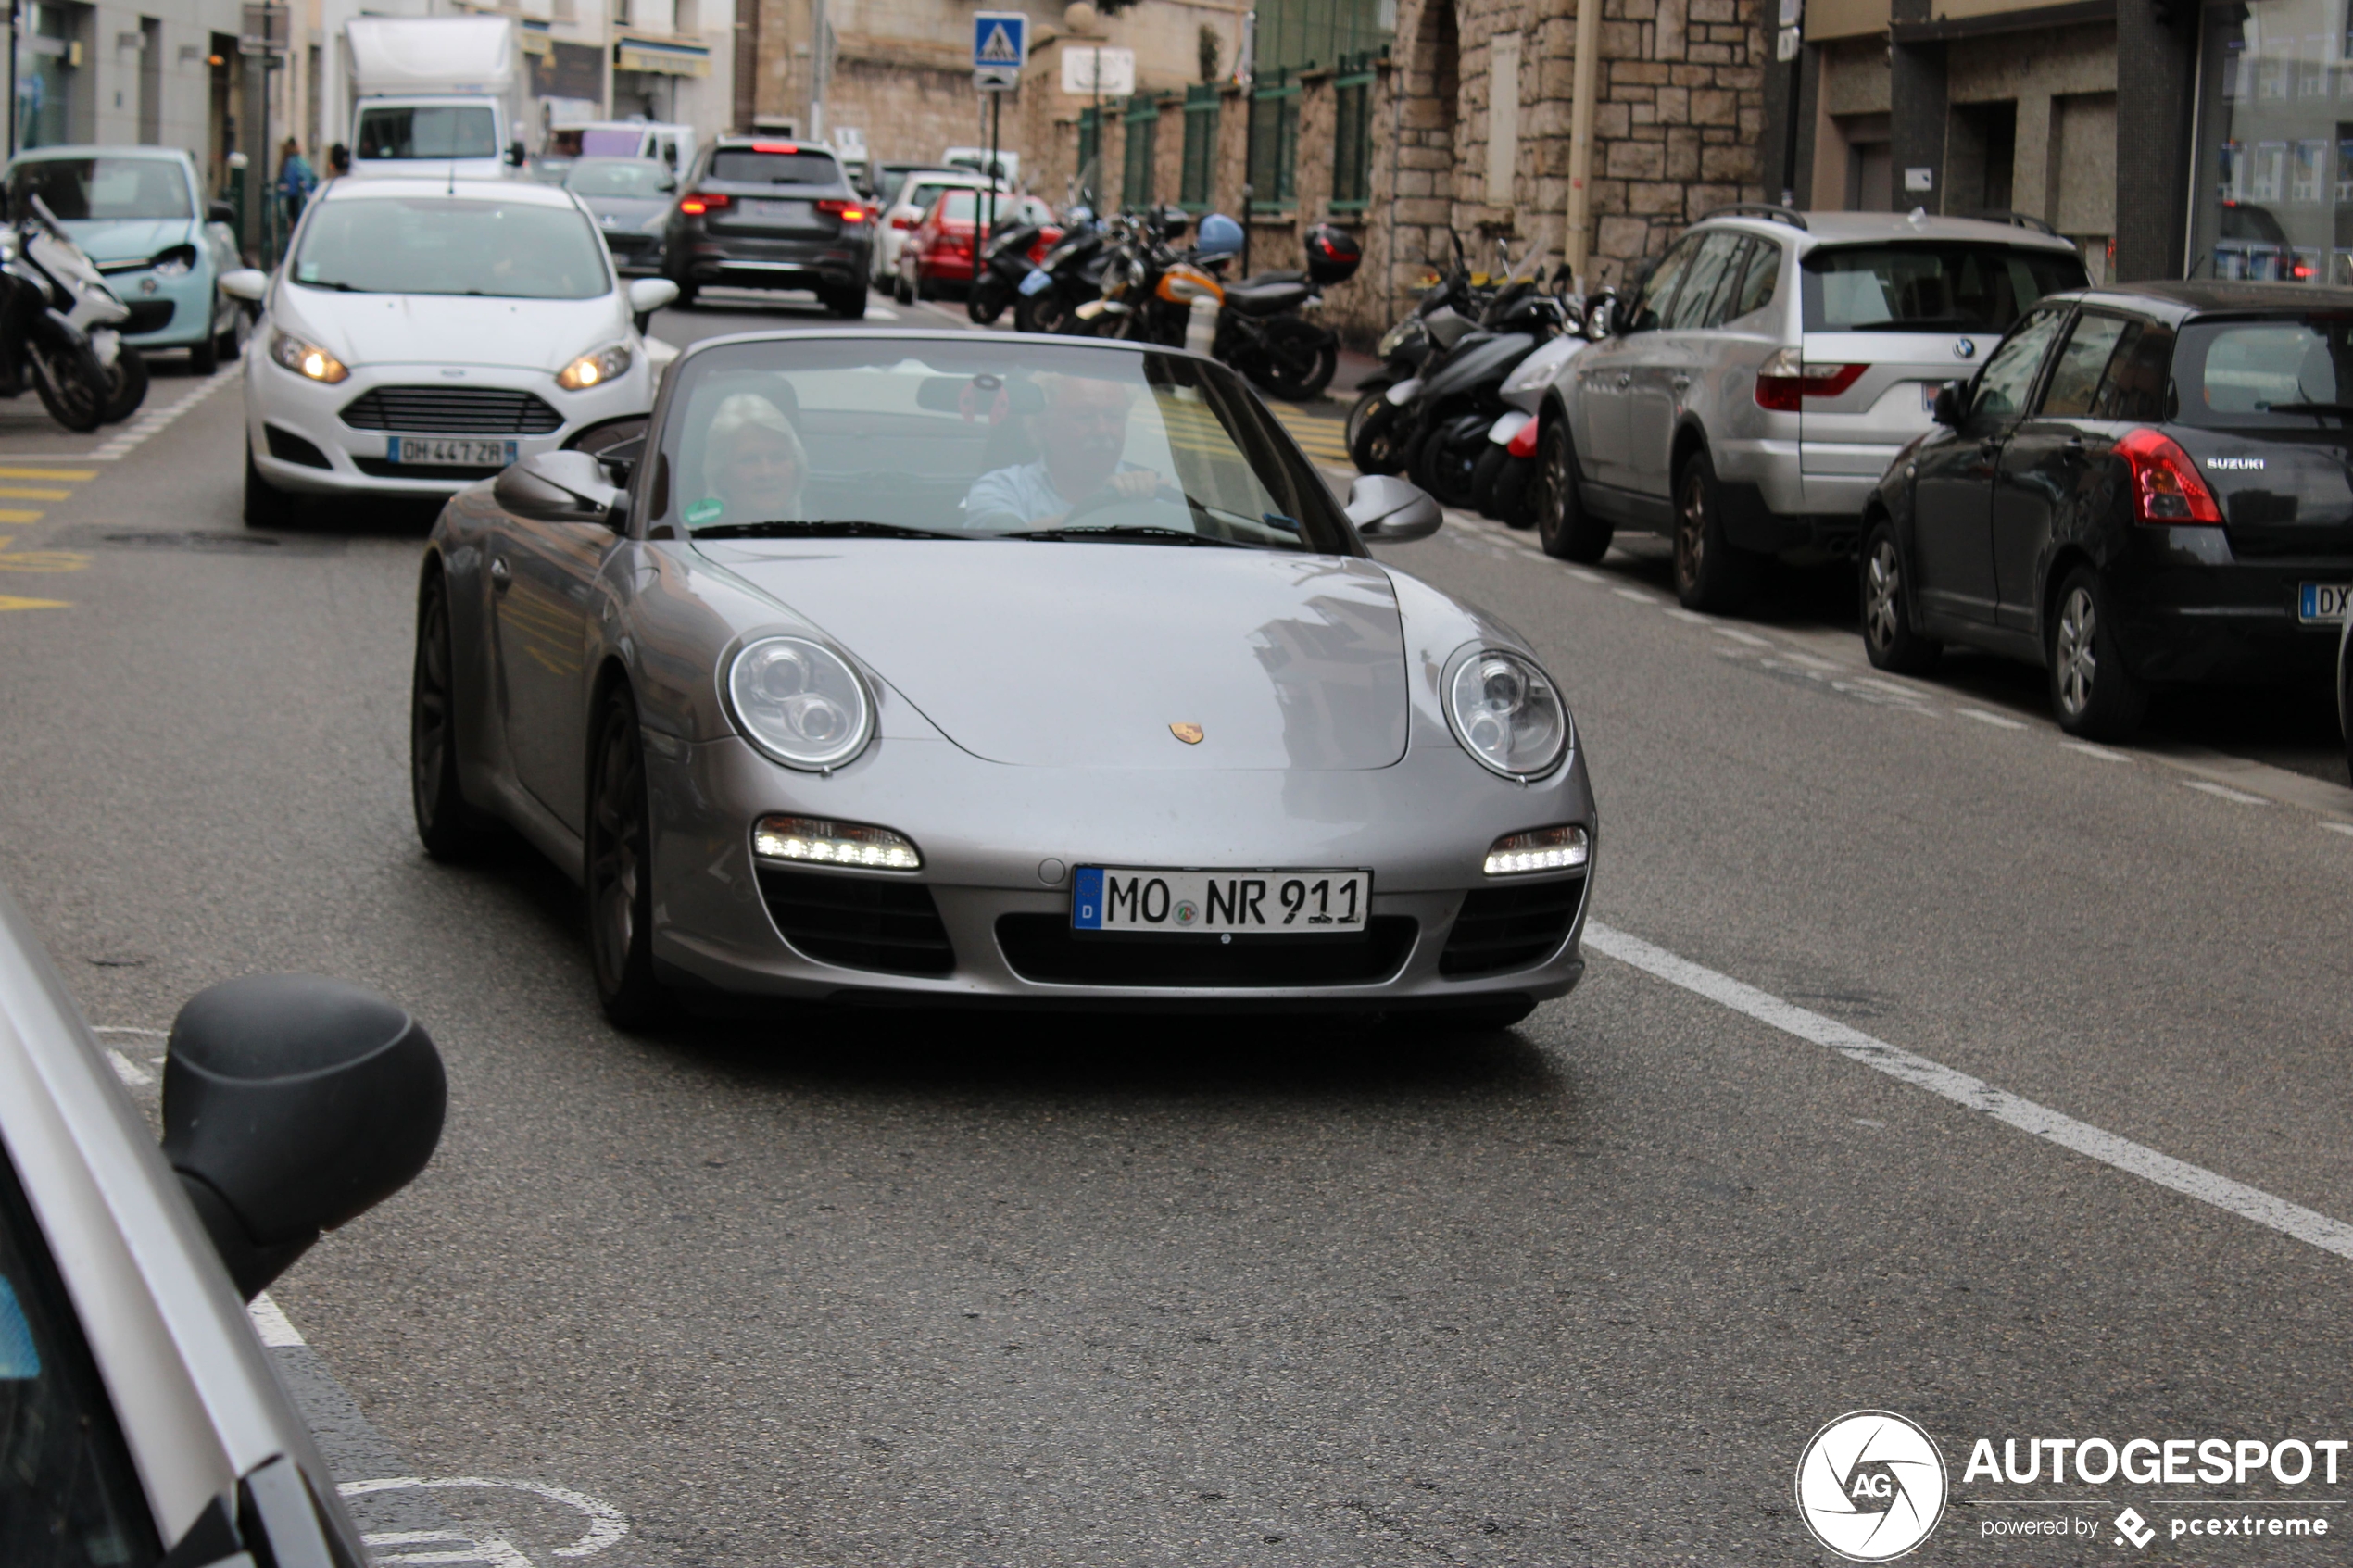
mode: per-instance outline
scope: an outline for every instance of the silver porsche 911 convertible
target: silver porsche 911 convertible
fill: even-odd
[[[1561,690],[1511,630],[1369,556],[1365,542],[1422,537],[1440,526],[1435,504],[1401,480],[1359,479],[1344,508],[1239,378],[1209,359],[1125,344],[862,329],[706,340],[674,362],[649,421],[600,427],[454,497],[433,530],[421,581],[412,724],[415,818],[429,853],[459,859],[504,822],[584,884],[597,987],[623,1027],[654,1026],[703,998],[1441,1011],[1482,1026],[1508,1023],[1572,986],[1597,837],[1586,767]]]

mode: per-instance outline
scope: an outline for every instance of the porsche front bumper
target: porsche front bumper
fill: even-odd
[[[1552,777],[1523,786],[1488,774],[1450,741],[1416,746],[1394,767],[1363,771],[1062,770],[990,764],[945,741],[883,738],[852,767],[828,778],[786,771],[735,739],[689,745],[648,733],[647,756],[654,841],[654,959],[664,978],[686,991],[748,998],[1089,1008],[1416,1010],[1560,997],[1582,977],[1579,947],[1594,863],[1573,875],[1487,878],[1481,869],[1489,845],[1515,831],[1596,821],[1581,753]],[[1190,936],[1132,938],[1072,937],[1069,869],[1092,864],[1258,869],[1320,867],[1371,871],[1370,933],[1352,944],[1326,938]],[[904,874],[773,865],[751,854],[750,824],[769,811],[886,825],[917,844],[924,869]]]

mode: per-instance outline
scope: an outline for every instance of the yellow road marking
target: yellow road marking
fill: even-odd
[[[71,608],[69,602],[21,597],[0,595],[0,612],[14,610],[57,608]]]
[[[0,551],[0,571],[44,572],[58,572],[82,570],[89,565],[89,557],[81,553],[57,550]]]
[[[47,500],[63,500],[70,497],[72,491],[60,489],[32,488],[0,485],[0,497]]]
[[[97,478],[97,470],[62,470],[58,469],[10,467],[0,466],[0,479],[18,479],[84,482]]]
[[[24,509],[0,508],[0,522],[14,523],[21,523],[36,521],[45,514],[40,509]]]

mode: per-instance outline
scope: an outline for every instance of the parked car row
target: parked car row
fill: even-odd
[[[2159,688],[2317,679],[2334,669],[2344,694],[2343,623],[2353,591],[2353,292],[2239,282],[2093,286],[2070,241],[2020,223],[1743,207],[1695,223],[1614,307],[1594,309],[1582,350],[1563,356],[1537,396],[1526,509],[1549,554],[1591,562],[1624,533],[1660,535],[1671,543],[1675,591],[1687,608],[1723,614],[1745,606],[1769,563],[1856,562],[1865,650],[1879,668],[1920,672],[1950,644],[2019,658],[2048,671],[2053,714],[2068,733],[2102,739],[2129,734]]]

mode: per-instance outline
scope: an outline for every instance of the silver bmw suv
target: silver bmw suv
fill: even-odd
[[[1599,559],[1619,529],[1671,537],[1677,594],[1687,608],[1723,613],[1744,604],[1769,558],[1813,563],[1855,552],[1864,502],[1897,451],[1929,426],[1936,389],[1969,374],[2020,316],[2045,294],[2085,285],[2087,273],[2072,244],[2034,223],[1849,212],[1810,213],[1745,204],[1713,214],[1683,233],[1635,289],[1592,328],[1600,339],[1564,365],[1543,401],[1532,503],[1546,551],[1581,562]]]

